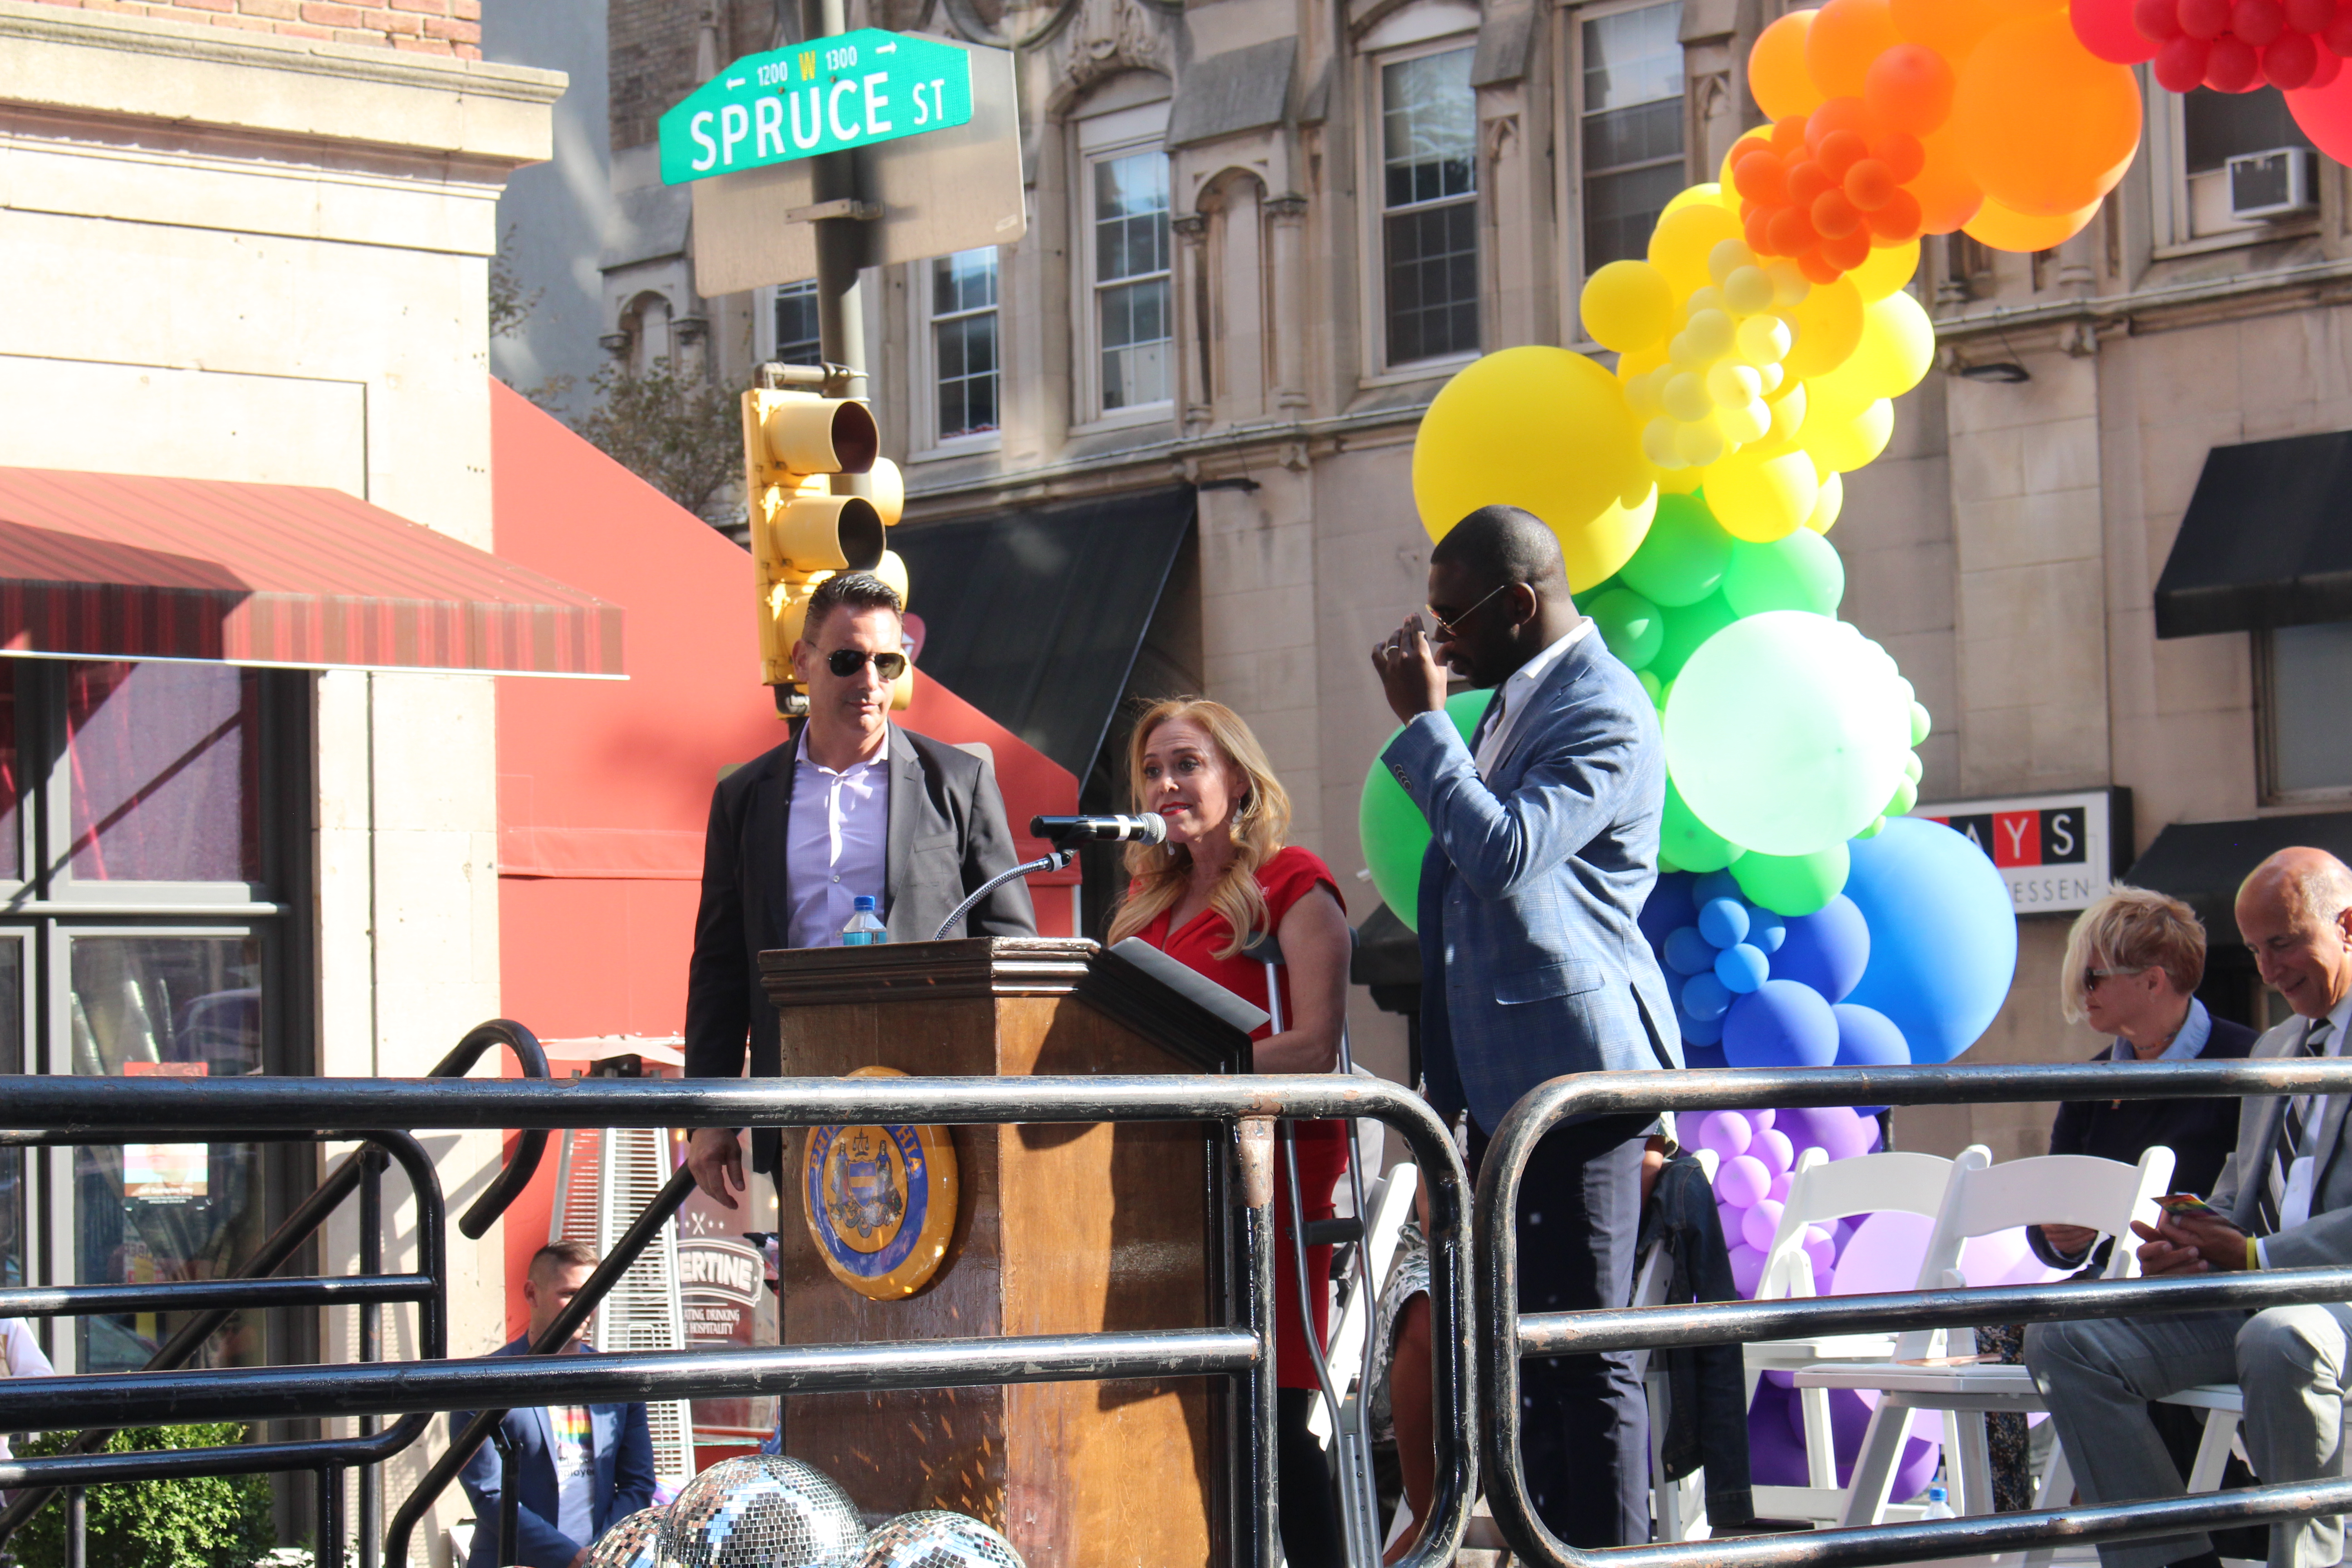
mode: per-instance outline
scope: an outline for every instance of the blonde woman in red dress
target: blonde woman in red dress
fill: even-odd
[[[1270,976],[1281,986],[1281,1034],[1265,1025],[1255,1035],[1254,1069],[1272,1073],[1323,1073],[1335,1068],[1346,1000],[1351,940],[1336,879],[1318,856],[1285,843],[1290,804],[1255,735],[1234,710],[1213,701],[1186,698],[1157,703],[1137,723],[1130,748],[1130,787],[1138,810],[1160,814],[1169,827],[1164,844],[1129,847],[1130,886],[1110,929],[1113,942],[1137,936],[1254,1004],[1265,1006]],[[1328,1464],[1307,1425],[1318,1386],[1305,1340],[1292,1251],[1287,1177],[1278,1161],[1276,1215],[1279,1508],[1284,1552],[1291,1568],[1344,1568],[1345,1557]],[[1294,1123],[1302,1214],[1308,1222],[1332,1215],[1334,1187],[1344,1172],[1344,1127],[1338,1121]],[[1307,1249],[1307,1289],[1318,1345],[1328,1343],[1328,1246]],[[1277,940],[1286,963],[1276,971],[1242,954],[1252,940],[1268,931]]]

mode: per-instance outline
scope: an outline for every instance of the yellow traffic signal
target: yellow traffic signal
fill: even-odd
[[[872,472],[877,466],[878,433],[869,408],[864,402],[826,398],[794,390],[759,388],[742,395],[749,523],[757,576],[762,681],[780,689],[797,687],[790,653],[801,632],[810,595],[820,582],[838,570],[875,570],[884,564],[886,521],[895,521],[903,489],[891,464],[885,487],[888,515],[867,497],[833,493],[828,476]]]

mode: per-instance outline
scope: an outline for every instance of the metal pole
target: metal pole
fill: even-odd
[[[67,1568],[85,1568],[87,1558],[87,1502],[84,1489],[78,1487],[69,1489],[68,1496],[68,1513],[65,1558]]]
[[[849,370],[839,395],[860,397],[867,395],[867,367],[859,274],[866,242],[860,220],[851,216],[820,218],[814,224],[818,269],[818,321],[821,355],[825,362]],[[854,152],[843,151],[814,159],[812,195],[816,203],[861,200]],[[845,0],[803,0],[803,26],[812,38],[847,32]],[[853,491],[863,482],[853,480]]]
[[[1243,1206],[1246,1263],[1244,1282],[1249,1330],[1259,1345],[1259,1356],[1243,1380],[1245,1394],[1245,1513],[1253,1537],[1242,1559],[1258,1568],[1276,1568],[1281,1558],[1279,1532],[1276,1336],[1274,1215],[1274,1121],[1252,1116],[1236,1123],[1237,1194]]]
[[[383,1271],[383,1227],[382,1176],[388,1162],[382,1151],[371,1145],[362,1151],[363,1167],[360,1197],[360,1268],[362,1274],[373,1276]],[[379,1568],[382,1537],[382,1489],[380,1467],[364,1463],[358,1470],[358,1527],[360,1568]],[[372,1301],[360,1307],[359,1360],[371,1363],[381,1359],[382,1308]],[[379,1419],[372,1414],[361,1416],[359,1429],[362,1437],[376,1434]]]
[[[345,1503],[344,1468],[331,1463],[318,1471],[318,1523],[316,1568],[341,1568],[345,1561]]]

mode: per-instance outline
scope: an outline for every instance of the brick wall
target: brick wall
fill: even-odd
[[[607,11],[608,82],[611,146],[619,150],[655,142],[659,117],[700,83],[696,68],[701,31],[706,23],[714,27],[717,62],[722,66],[743,55],[767,49],[774,45],[779,8],[775,0],[609,0]]]
[[[47,4],[97,12],[127,14],[353,45],[381,47],[467,58],[479,58],[481,0],[360,0],[356,3],[337,3],[333,0],[39,0]]]

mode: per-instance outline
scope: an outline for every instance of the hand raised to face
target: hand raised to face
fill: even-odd
[[[1447,669],[1437,660],[1419,615],[1409,616],[1395,635],[1374,646],[1370,658],[1389,705],[1402,721],[1444,708],[1448,680]]]

